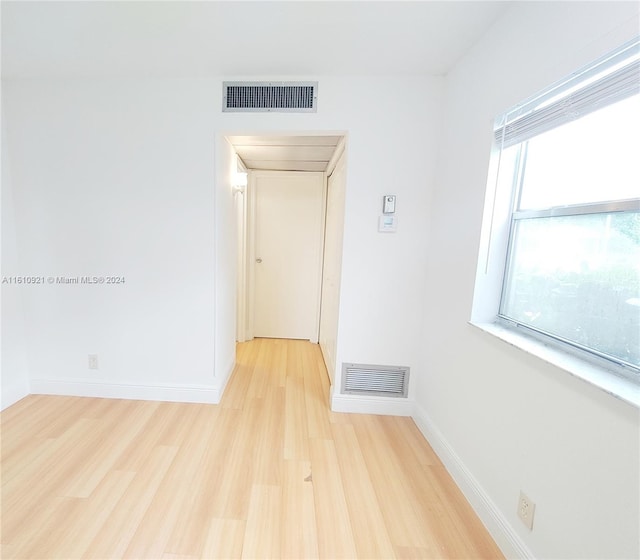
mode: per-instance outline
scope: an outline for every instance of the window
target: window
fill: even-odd
[[[605,360],[633,380],[640,381],[640,41],[636,40],[540,95],[510,111],[498,120],[495,129],[498,164],[496,185],[507,185],[511,196],[507,248],[498,315],[500,321],[564,348]]]

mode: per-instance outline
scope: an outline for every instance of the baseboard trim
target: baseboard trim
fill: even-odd
[[[231,363],[226,369],[226,374],[221,380],[220,386],[218,388],[219,397],[215,404],[219,403],[226,389],[228,383],[235,369],[236,363],[235,356]]]
[[[409,399],[403,398],[376,397],[361,395],[348,395],[333,393],[331,399],[331,410],[335,412],[370,414],[386,415],[405,416],[411,416],[414,408],[414,401]]]
[[[114,398],[136,400],[149,400],[158,401],[215,404],[219,403],[221,396],[220,388],[215,386],[180,386],[158,385],[113,384],[98,382],[89,382],[82,380],[60,381],[37,379],[30,379],[30,394],[39,394],[75,396],[87,397]]]
[[[428,441],[440,459],[499,547],[507,558],[534,559],[533,553],[523,541],[482,487],[423,409],[417,405],[414,409],[413,418],[420,431]]]
[[[1,393],[0,406],[0,410],[4,410],[29,395],[28,389],[24,387],[19,387],[11,385],[3,384]]]

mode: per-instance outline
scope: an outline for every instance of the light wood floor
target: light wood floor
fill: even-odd
[[[307,342],[259,339],[238,346],[238,364],[220,405],[209,405],[30,395],[2,413],[2,558],[102,558],[171,559],[184,558],[387,558],[502,558],[499,551],[410,418],[331,413],[328,407],[328,380],[318,347]]]

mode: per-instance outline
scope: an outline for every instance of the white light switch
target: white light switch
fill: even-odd
[[[384,215],[379,217],[379,224],[378,231],[388,233],[395,233],[397,229],[397,218],[392,215]]]

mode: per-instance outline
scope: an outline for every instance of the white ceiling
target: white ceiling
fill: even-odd
[[[119,76],[360,75],[445,74],[509,6],[510,2],[460,1],[351,1],[288,1],[206,1],[202,2],[110,1],[2,1],[2,77],[62,76],[66,77]]]
[[[293,76],[314,79],[323,75],[444,75],[457,61],[509,7],[510,1],[351,1],[204,1],[200,2],[108,1],[35,2],[1,0],[2,78],[67,77],[214,77]],[[235,137],[229,138],[248,168],[258,169],[324,170],[340,137],[275,137]]]

